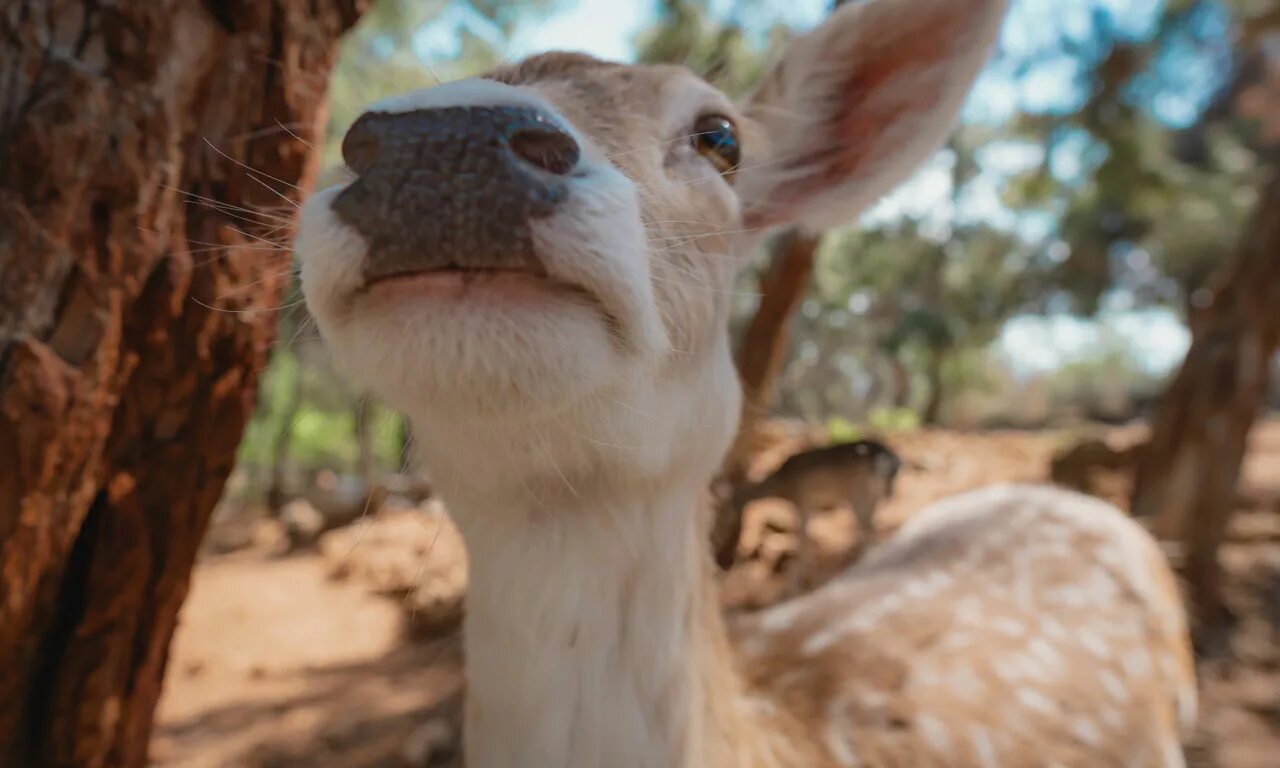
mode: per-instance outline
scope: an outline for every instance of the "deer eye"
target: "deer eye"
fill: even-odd
[[[699,118],[694,127],[694,132],[691,138],[694,148],[711,162],[722,175],[739,165],[741,149],[734,125],[728,118],[718,115],[708,115]]]

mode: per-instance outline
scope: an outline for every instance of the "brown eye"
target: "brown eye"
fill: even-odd
[[[734,125],[729,119],[719,115],[702,116],[695,124],[692,142],[696,150],[710,161],[720,173],[724,174],[739,165],[741,149]]]

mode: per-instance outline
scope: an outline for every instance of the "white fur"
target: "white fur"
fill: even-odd
[[[691,482],[680,490],[662,489],[643,499],[618,499],[619,506],[596,506],[539,523],[506,519],[481,522],[464,513],[473,568],[467,600],[466,647],[470,709],[465,737],[468,764],[482,766],[651,766],[657,768],[686,764],[698,737],[696,720],[704,705],[697,687],[688,684],[698,673],[688,649],[696,639],[686,618],[696,609],[700,561],[688,547],[699,540],[694,522],[697,483]],[[669,530],[686,530],[685,546],[671,547]],[[523,499],[523,516],[539,517],[536,503]]]
[[[697,641],[688,620],[700,596],[703,536],[696,517],[704,480],[731,439],[738,401],[726,349],[704,378],[663,382],[649,376],[569,413],[573,419],[526,420],[513,430],[476,433],[455,422],[424,417],[414,420],[424,438],[422,451],[467,542],[471,565],[465,632],[470,708],[465,732],[467,761],[473,766],[667,766],[696,764],[685,754],[700,742],[699,718],[704,705],[689,647]]]
[[[560,120],[564,120],[552,107],[529,90],[486,79],[472,78],[439,85],[432,88],[415,90],[383,99],[368,106],[365,112],[389,114],[402,113],[435,108],[516,106],[538,108]],[[573,130],[567,123],[561,127]]]

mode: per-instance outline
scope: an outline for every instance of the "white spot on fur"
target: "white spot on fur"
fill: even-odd
[[[1122,728],[1124,724],[1124,718],[1121,711],[1112,707],[1107,707],[1099,710],[1099,716],[1103,723],[1114,730],[1118,730]]]
[[[999,768],[996,752],[989,732],[984,727],[976,727],[970,731],[970,737],[980,768]]]
[[[1101,745],[1102,741],[1101,733],[1096,723],[1091,720],[1080,718],[1074,718],[1071,723],[1070,728],[1073,734],[1089,745],[1095,747]]]
[[[949,676],[949,685],[958,698],[973,703],[979,703],[987,691],[984,682],[974,671],[970,665],[961,662]]]
[[[956,608],[956,616],[959,621],[969,624],[980,624],[983,620],[983,614],[981,601],[974,597],[970,596],[964,598],[957,603]]]
[[[1117,702],[1124,703],[1128,701],[1130,697],[1130,693],[1119,677],[1114,673],[1109,670],[1103,670],[1100,674],[1100,681],[1103,688],[1109,696]]]
[[[953,747],[951,733],[941,720],[931,715],[926,714],[916,717],[916,727],[930,748],[939,753],[949,753]]]
[[[1121,655],[1121,664],[1129,678],[1140,678],[1150,674],[1152,667],[1150,653],[1144,646],[1128,650]]]
[[[1186,768],[1185,756],[1181,746],[1177,741],[1167,741],[1164,745],[1164,752],[1162,768]]]
[[[882,692],[870,689],[859,691],[854,694],[860,706],[865,709],[881,709],[889,702],[889,697]]]
[[[1110,658],[1112,651],[1109,645],[1091,630],[1084,629],[1079,631],[1077,636],[1082,646],[1093,655],[1104,660]]]
[[[801,600],[780,605],[765,612],[760,621],[760,626],[765,630],[771,632],[782,632],[792,629],[805,605]]]
[[[759,696],[742,696],[737,701],[737,705],[741,711],[750,715],[760,717],[769,717],[777,714],[777,706],[773,701]]]
[[[1041,663],[1050,666],[1060,666],[1063,660],[1061,653],[1050,643],[1042,638],[1034,637],[1028,644],[1028,652]]]
[[[1050,715],[1056,714],[1057,709],[1052,700],[1038,690],[1027,687],[1020,687],[1016,693],[1018,700],[1026,707],[1041,714]]]
[[[839,640],[842,634],[836,631],[824,631],[810,637],[802,644],[801,653],[811,656],[819,654],[834,646]],[[869,630],[874,622],[868,622],[864,629],[860,624],[855,622],[853,626],[862,629]]]
[[[828,749],[835,760],[843,768],[856,768],[862,764],[856,754],[850,727],[851,720],[849,710],[849,702],[842,700],[836,700],[829,703],[826,709],[826,740]]]
[[[1018,668],[1007,659],[998,659],[992,664],[995,675],[1007,683],[1013,683],[1021,678],[1021,674]]]
[[[1005,617],[999,617],[990,621],[990,627],[998,632],[1007,636],[1017,638],[1026,634],[1026,628],[1024,624],[1015,620]]]
[[[1068,636],[1064,626],[1056,620],[1046,616],[1041,618],[1040,623],[1040,629],[1043,635],[1047,638],[1060,641]]]

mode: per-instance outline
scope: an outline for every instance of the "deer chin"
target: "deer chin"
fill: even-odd
[[[511,419],[551,412],[609,386],[627,362],[610,335],[607,324],[593,306],[553,295],[546,289],[531,289],[532,295],[513,296],[476,289],[482,297],[390,301],[380,306],[371,300],[336,323],[318,319],[321,331],[340,367],[395,407],[410,413],[442,413],[470,419]]]
[[[410,413],[473,419],[519,419],[557,413],[579,401],[654,372],[665,357],[668,344],[652,294],[644,251],[629,252],[616,243],[634,242],[643,231],[633,197],[626,188],[612,190],[597,180],[574,206],[534,225],[535,246],[546,273],[511,269],[440,269],[404,272],[369,281],[362,271],[365,240],[334,215],[330,203],[341,189],[319,191],[302,209],[297,244],[304,296],[336,365],[346,374],[396,407]]]

